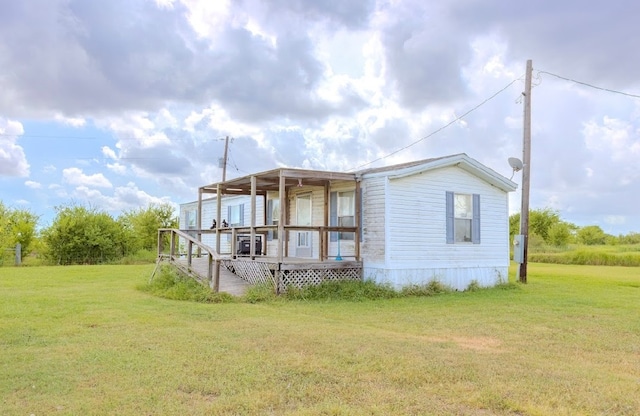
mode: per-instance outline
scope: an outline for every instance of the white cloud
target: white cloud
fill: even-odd
[[[7,119],[0,117],[0,176],[19,177],[24,177],[29,176],[30,170],[30,166],[27,160],[23,147],[17,144],[17,138],[25,132],[20,122]]]
[[[25,186],[32,189],[40,189],[42,188],[42,184],[41,183],[29,180],[25,182]]]
[[[139,189],[134,183],[130,182],[124,186],[116,187],[112,195],[106,195],[100,191],[95,189],[91,189],[86,186],[80,186],[76,187],[73,193],[73,197],[81,201],[86,201],[92,205],[100,207],[108,211],[115,212],[120,212],[147,206],[150,204],[157,204],[168,203],[174,205],[169,197],[155,197]]]
[[[111,164],[107,164],[107,168],[112,171],[120,175],[124,175],[127,171],[127,167],[126,166],[119,163],[115,163]]]
[[[112,188],[113,186],[109,180],[101,173],[97,173],[92,175],[86,175],[81,169],[77,168],[67,168],[63,170],[63,180],[67,183],[74,185],[78,185],[98,187],[107,188]]]
[[[102,150],[102,154],[106,157],[115,160],[118,158],[114,150],[107,146],[103,146],[101,150]]]
[[[601,151],[606,151],[612,155],[613,159],[620,161],[627,159],[636,159],[640,154],[640,143],[633,125],[628,121],[605,116],[600,124],[593,120],[586,123],[583,132],[585,138],[585,142],[588,149],[596,152]]]
[[[64,199],[68,198],[69,196],[66,189],[64,188],[59,184],[51,184],[46,188],[52,191],[57,198]]]
[[[75,117],[66,117],[60,114],[56,114],[54,117],[55,120],[61,123],[74,127],[81,127],[85,125],[87,121],[83,118]]]

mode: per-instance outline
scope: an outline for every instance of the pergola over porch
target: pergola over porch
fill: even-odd
[[[202,215],[197,216],[198,241],[201,241],[203,233],[215,233],[215,248],[218,256],[225,256],[220,251],[222,234],[231,235],[231,257],[224,263],[237,271],[246,270],[269,269],[278,287],[282,287],[283,283],[287,276],[300,275],[295,281],[309,280],[309,283],[317,283],[327,277],[333,279],[361,277],[360,238],[360,212],[361,202],[360,183],[355,173],[321,171],[286,168],[280,168],[199,187],[198,193],[198,213],[202,213],[203,194],[214,194],[217,206],[215,215],[216,225],[213,229],[202,230]],[[291,214],[290,195],[291,189],[319,187],[323,190],[323,214],[320,222],[316,221],[314,225],[301,225],[293,223],[295,216]],[[330,225],[330,194],[333,183],[341,183],[344,187],[345,182],[353,184],[355,204],[354,227],[341,227],[336,224]],[[223,227],[222,216],[222,200],[225,195],[250,195],[250,224],[234,227]],[[316,257],[298,257],[289,255],[289,232],[312,232],[318,235],[319,249]],[[247,256],[237,256],[236,244],[238,235],[248,235],[250,242],[255,242],[257,235],[265,236],[271,231],[277,231],[276,254],[268,256],[262,254],[267,252],[263,246],[263,253],[258,253],[254,244],[250,243],[250,250]],[[353,233],[354,252],[349,261],[344,260],[339,256],[329,258],[330,233]],[[280,211],[277,225],[267,224],[267,196],[269,192],[278,192]],[[264,197],[263,212],[257,212],[257,197]],[[262,225],[256,225],[256,218],[264,218]],[[252,280],[251,276],[242,276],[248,280]]]

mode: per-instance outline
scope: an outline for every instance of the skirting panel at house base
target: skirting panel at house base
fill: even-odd
[[[268,283],[278,284],[278,292],[285,292],[287,287],[293,287],[300,288],[311,285],[317,285],[326,281],[357,280],[362,280],[362,263],[355,261],[344,261],[311,263],[301,262],[290,263],[286,262],[281,263],[246,259],[231,259],[222,261],[223,266],[251,284]]]
[[[371,267],[368,266],[363,269],[363,278],[366,280],[372,280],[378,283],[391,285],[397,289],[412,285],[425,285],[434,280],[444,284],[454,290],[462,291],[467,289],[472,282],[475,282],[482,287],[490,287],[508,281],[508,267],[472,267],[420,269],[416,268],[406,269],[391,269]]]
[[[281,276],[280,289],[285,291],[287,287],[295,287],[300,288],[311,285],[317,285],[327,281],[358,280],[362,280],[362,266],[360,262],[337,262],[333,263],[305,264],[281,264]]]

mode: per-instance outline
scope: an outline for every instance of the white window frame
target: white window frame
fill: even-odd
[[[305,193],[303,194],[296,195],[296,225],[304,225],[302,226],[312,225],[313,206],[312,199],[312,193]],[[297,248],[311,248],[311,233],[308,231],[301,231],[297,232],[296,245]],[[300,200],[308,200],[308,223],[301,223],[300,212]]]
[[[446,244],[481,244],[481,194],[462,193],[446,191],[445,218],[446,216]],[[469,224],[470,226],[465,225],[465,230],[469,233],[461,233],[460,224]]]
[[[189,209],[185,211],[185,223],[186,229],[192,230],[197,228],[197,216],[198,214],[197,209],[193,208],[195,209]]]
[[[454,243],[472,243],[473,239],[473,195],[465,193],[454,193]],[[464,224],[464,228],[460,226]],[[468,230],[468,236],[466,233]]]
[[[229,216],[228,223],[230,227],[238,227],[243,225],[241,219],[242,219],[241,210],[243,208],[243,204],[238,204],[236,205],[230,205],[229,208]],[[235,216],[238,218],[233,218]]]
[[[351,227],[355,226],[355,191],[351,190],[352,191],[337,191],[337,214],[338,226],[343,227]],[[354,240],[356,235],[352,232],[342,232],[339,236],[339,240]],[[346,207],[345,205],[345,200],[351,200]]]

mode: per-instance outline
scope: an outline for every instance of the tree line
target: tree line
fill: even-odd
[[[93,207],[74,204],[56,207],[56,215],[51,225],[38,230],[39,217],[29,210],[6,207],[0,200],[0,248],[5,252],[20,243],[23,257],[36,255],[48,264],[90,264],[116,262],[128,256],[134,256],[142,252],[148,253],[146,257],[154,258],[157,247],[157,233],[159,228],[178,228],[178,219],[171,204],[151,204],[145,208],[140,208],[126,211],[116,218],[105,211]]]
[[[598,245],[640,244],[640,233],[632,232],[625,235],[621,235],[615,236],[605,233],[600,226],[594,225],[590,225],[581,227],[566,221],[562,220],[558,211],[548,208],[530,210],[529,219],[529,242],[530,246],[540,246],[545,244],[549,246],[560,247],[565,247],[571,244]],[[512,242],[514,235],[519,234],[520,218],[520,213],[510,215],[509,220],[510,236]]]
[[[97,208],[74,204],[56,207],[56,215],[51,225],[39,230],[38,225],[40,218],[29,210],[6,207],[0,200],[0,248],[3,252],[0,262],[10,260],[13,255],[11,249],[20,243],[23,256],[36,255],[47,264],[93,264],[119,261],[126,257],[146,252],[146,258],[154,258],[157,247],[157,229],[162,228],[178,228],[178,219],[171,204],[151,204],[146,207],[126,211],[116,218]],[[615,236],[607,234],[598,226],[592,225],[581,227],[563,220],[558,212],[549,208],[531,210],[529,218],[529,247],[544,246],[564,247],[573,244],[595,245],[640,244],[640,233],[634,232],[624,235]],[[509,217],[510,238],[519,233],[520,213]]]

